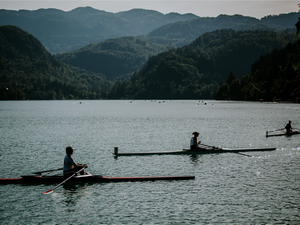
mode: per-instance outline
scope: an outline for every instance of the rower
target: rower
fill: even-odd
[[[71,174],[76,172],[83,168],[87,168],[88,167],[87,164],[83,164],[79,163],[76,164],[71,156],[72,155],[74,151],[72,147],[68,146],[66,149],[66,154],[67,154],[64,159],[63,173],[65,177],[66,176],[71,175]],[[79,173],[82,175],[84,175],[84,170],[83,170]]]
[[[191,138],[190,143],[190,150],[193,150],[200,149],[200,147],[198,145],[202,142],[200,141],[197,142],[197,137],[199,136],[199,132],[196,131],[191,134],[195,135]]]
[[[285,125],[286,133],[286,134],[290,134],[293,133],[292,130],[291,122],[290,120],[286,126]]]

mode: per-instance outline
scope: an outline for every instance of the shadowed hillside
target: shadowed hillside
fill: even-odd
[[[77,73],[71,70],[63,63],[46,51],[40,42],[30,34],[14,26],[2,26],[0,29],[0,69],[0,99],[4,100],[11,99],[55,99],[92,98],[96,98],[96,92],[103,88],[107,88],[109,84],[104,77],[99,74],[93,74]]]

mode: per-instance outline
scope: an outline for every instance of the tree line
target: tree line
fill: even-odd
[[[300,41],[298,41],[294,44],[289,43],[285,48],[279,50],[275,50],[270,54],[262,56],[256,61],[253,64],[251,68],[251,72],[247,75],[240,78],[235,78],[232,72],[230,73],[225,83],[221,84],[219,89],[214,96],[217,99],[230,100],[271,101],[283,101],[300,102]]]
[[[259,30],[253,31],[236,31],[229,29],[225,29],[203,34],[190,44],[183,47],[167,51],[151,57],[143,67],[133,75],[129,81],[120,82],[112,87],[105,91],[105,96],[109,96],[109,98],[124,98],[128,97],[139,99],[152,99],[156,98],[163,99],[176,99],[180,98],[191,99],[198,99],[200,98],[213,99],[215,94],[218,90],[221,83],[226,81],[229,73],[232,72],[238,78],[251,72],[251,65],[262,55],[269,54],[275,49],[280,49],[286,46],[289,42],[294,43],[296,39],[293,33],[279,33]]]

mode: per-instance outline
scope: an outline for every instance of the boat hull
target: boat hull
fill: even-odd
[[[231,149],[227,148],[218,148],[214,149],[202,149],[192,150],[186,149],[174,151],[156,152],[141,152],[121,153],[112,153],[116,156],[130,156],[141,155],[139,156],[146,155],[157,155],[176,154],[205,154],[222,153],[226,153],[230,152],[232,153],[256,151],[273,151],[277,149],[275,148],[256,148],[258,149],[250,148]]]
[[[107,177],[99,175],[88,175],[86,176],[79,176],[71,178],[68,182],[83,182],[87,183],[92,182],[90,183],[107,182],[123,182],[130,181],[128,182],[139,181],[146,181],[167,180],[184,180],[195,179],[195,177],[193,176],[176,176],[154,177]],[[0,184],[30,184],[37,183],[35,184],[46,183],[59,183],[65,180],[66,178],[62,176],[23,176],[20,178],[0,178]]]
[[[300,134],[300,132],[299,131],[295,131],[292,133],[286,133],[272,134],[268,134],[267,132],[266,137],[284,136],[290,136]]]

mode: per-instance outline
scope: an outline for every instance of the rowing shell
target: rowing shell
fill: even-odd
[[[272,134],[268,134],[268,132],[266,132],[266,137],[282,136],[290,136],[300,134],[300,131],[293,131],[293,133],[286,133]]]
[[[202,154],[221,153],[226,153],[230,152],[235,153],[241,152],[260,151],[272,151],[277,149],[275,148],[242,148],[238,149],[222,148],[205,148],[207,149],[202,148],[200,149],[194,150],[186,149],[173,151],[155,152],[138,152],[124,153],[120,153],[117,151],[116,150],[113,154],[116,156],[125,156],[144,155],[157,155],[176,154]]]
[[[184,180],[195,179],[195,176],[173,176],[151,177],[107,177],[99,175],[79,175],[77,176],[72,178],[67,182],[84,182],[89,183],[89,182],[93,183],[104,182],[116,182],[137,181],[145,181],[166,180]],[[23,183],[27,184],[32,183],[57,183],[61,182],[66,179],[65,178],[64,176],[34,176],[28,175],[30,176],[23,176],[20,178],[0,178],[0,184],[18,184]]]

